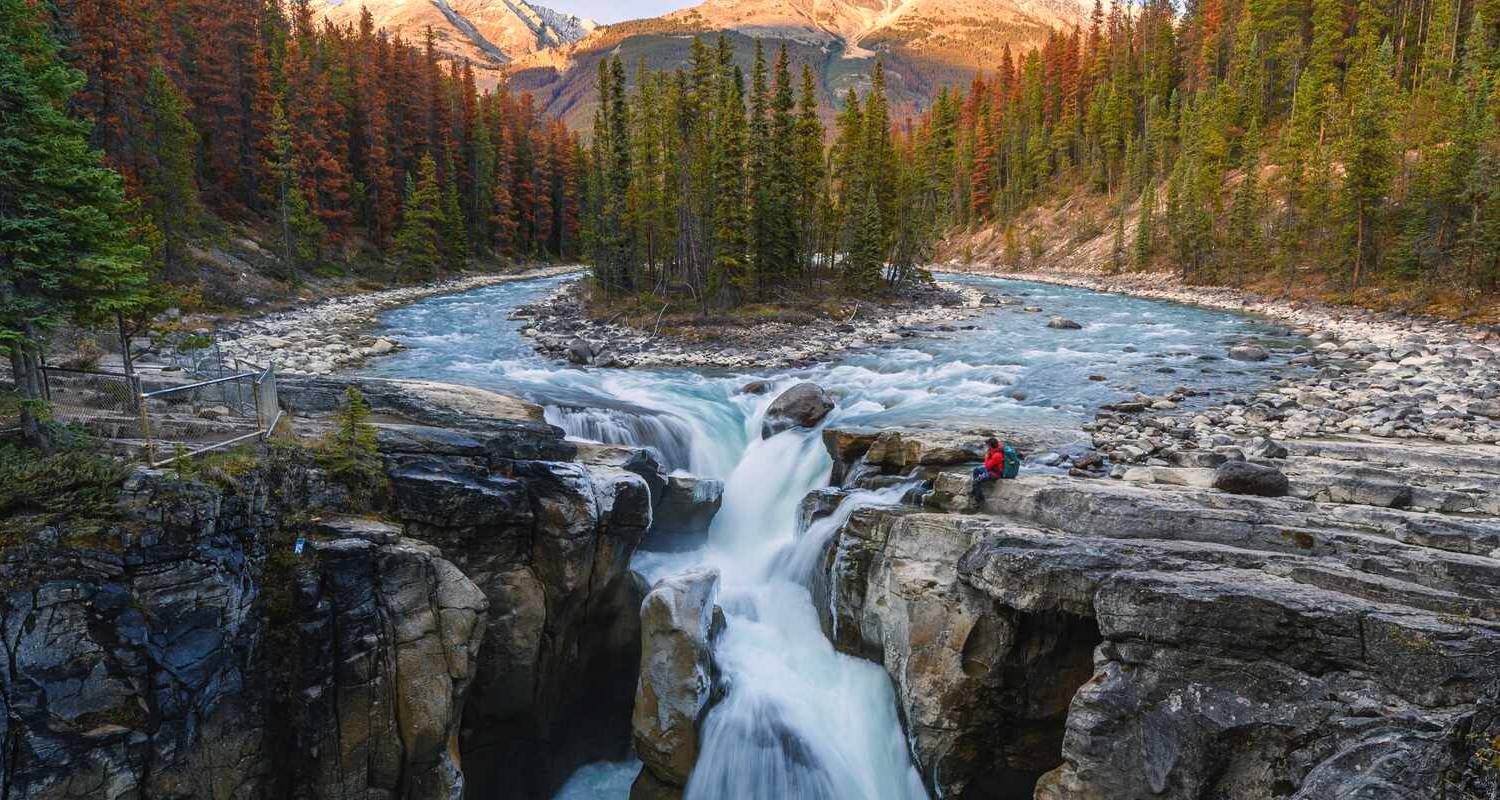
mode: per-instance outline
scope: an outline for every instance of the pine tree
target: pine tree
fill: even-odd
[[[1350,73],[1349,84],[1353,97],[1350,104],[1349,136],[1345,146],[1344,202],[1350,221],[1351,235],[1351,288],[1358,289],[1364,276],[1374,267],[1378,251],[1376,225],[1393,176],[1393,146],[1388,117],[1388,99],[1394,90],[1388,72],[1390,48],[1388,42],[1377,50],[1367,36],[1364,47]]]
[[[885,229],[881,218],[878,195],[874,186],[867,186],[863,196],[856,199],[849,213],[851,224],[842,275],[846,290],[856,295],[871,296],[880,292],[884,267],[885,240]]]
[[[131,241],[120,175],[102,166],[100,154],[88,147],[88,125],[67,115],[67,104],[85,80],[82,74],[63,65],[39,8],[26,0],[0,0],[0,110],[0,222],[0,348],[8,352],[21,404],[22,433],[32,444],[49,444],[39,421],[42,394],[38,367],[41,338],[49,328],[70,319],[109,318],[140,305],[144,286],[143,251]]]
[[[144,99],[146,140],[141,167],[143,205],[162,241],[161,262],[170,270],[179,266],[185,238],[196,228],[198,216],[201,212],[195,178],[195,151],[199,137],[186,115],[188,103],[158,64],[150,70]]]
[[[1149,267],[1154,251],[1154,219],[1156,200],[1156,182],[1153,178],[1146,181],[1141,194],[1139,215],[1135,238],[1133,258],[1135,269],[1143,270]]]
[[[754,285],[750,248],[749,225],[749,199],[746,182],[745,162],[748,143],[748,128],[743,94],[745,81],[737,68],[731,69],[726,61],[721,61],[717,100],[713,125],[712,180],[714,188],[712,209],[714,224],[712,236],[713,262],[709,273],[707,291],[715,305],[726,307],[736,304]],[[721,49],[728,45],[721,37]]]
[[[265,149],[267,153],[264,170],[269,179],[268,187],[280,248],[281,277],[295,280],[299,269],[309,268],[316,264],[323,233],[322,225],[313,213],[302,192],[299,161],[294,148],[290,124],[279,101],[272,107],[272,120]]]
[[[467,241],[467,225],[459,197],[458,176],[450,161],[447,172],[450,177],[443,191],[443,196],[439,240],[445,266],[451,271],[459,271],[464,268],[469,248]]]
[[[409,177],[401,224],[394,238],[391,258],[400,274],[409,279],[427,279],[437,274],[444,264],[445,252],[441,242],[445,224],[443,209],[443,194],[437,173],[436,163],[430,154],[421,160],[415,181]]]

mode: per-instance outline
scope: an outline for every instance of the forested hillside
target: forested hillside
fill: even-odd
[[[943,217],[961,227],[996,226],[1015,252],[1028,246],[1012,223],[1034,206],[1080,190],[1108,200],[1098,218],[1081,219],[1073,235],[1084,238],[1111,231],[1110,268],[1169,267],[1196,281],[1237,282],[1272,277],[1289,285],[1312,274],[1346,290],[1375,282],[1449,288],[1467,296],[1500,289],[1500,104],[1495,85],[1500,9],[1487,0],[1207,0],[1189,5],[1179,19],[1165,0],[1151,0],[1136,13],[1096,6],[1087,29],[1057,34],[1040,50],[1005,59],[962,96],[945,94],[917,125],[917,141],[942,153]]]
[[[222,220],[248,224],[278,254],[281,277],[360,268],[396,278],[425,278],[479,256],[571,256],[576,248],[574,179],[578,142],[562,125],[539,114],[528,97],[477,90],[471,66],[441,59],[431,38],[417,45],[376,30],[368,12],[353,26],[317,22],[306,0],[283,5],[259,0],[174,0],[160,4],[130,0],[58,0],[54,21],[65,59],[87,78],[69,110],[93,124],[91,141],[125,177],[128,194],[140,204],[143,235],[152,242],[153,265],[174,279],[191,280],[190,241],[215,234]]]

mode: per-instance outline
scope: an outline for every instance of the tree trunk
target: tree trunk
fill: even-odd
[[[1357,214],[1357,237],[1351,289],[1357,291],[1360,285],[1361,273],[1364,257],[1365,213],[1361,209]]]
[[[19,421],[23,442],[44,451],[50,450],[50,442],[42,426],[38,411],[45,400],[42,389],[40,372],[35,353],[29,349],[29,344],[16,343],[11,346],[11,364],[17,391],[21,397]]]

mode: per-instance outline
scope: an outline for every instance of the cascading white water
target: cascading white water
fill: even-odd
[[[675,415],[646,412],[634,412],[604,408],[581,408],[548,406],[544,409],[546,421],[563,429],[570,438],[606,443],[644,446],[651,450],[660,464],[669,471],[692,469],[694,432],[690,424]]]
[[[796,537],[796,505],[807,492],[826,482],[829,462],[816,433],[789,431],[753,445],[726,486],[726,502],[711,531],[709,560],[722,571],[721,604],[729,621],[714,654],[729,691],[703,724],[700,754],[685,795],[689,798],[869,798],[873,800],[906,800],[927,796],[907,750],[888,676],[878,665],[838,653],[823,635],[807,584],[814,560],[826,542],[858,507],[895,504],[908,487],[853,493],[831,514]]]

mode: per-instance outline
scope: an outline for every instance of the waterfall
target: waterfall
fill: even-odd
[[[722,578],[721,601],[728,623],[714,653],[728,692],[709,714],[702,730],[700,756],[686,791],[686,798],[869,798],[873,800],[908,800],[927,797],[909,755],[889,677],[879,665],[838,653],[824,635],[806,582],[825,544],[858,508],[898,503],[907,486],[851,493],[833,514],[815,522],[798,538],[795,508],[806,493],[827,483],[831,463],[817,432],[792,431],[752,442],[726,484],[724,504],[711,529],[706,560],[718,567]]]
[[[632,567],[647,577],[659,577],[692,565],[718,566],[727,625],[716,652],[728,693],[704,720],[701,755],[687,794],[693,798],[849,797],[906,800],[925,796],[901,731],[889,678],[878,665],[838,654],[822,634],[806,583],[827,539],[861,506],[897,503],[905,488],[850,493],[836,513],[796,536],[796,508],[807,492],[828,484],[831,464],[816,431],[792,430],[761,441],[759,420],[776,395],[790,384],[808,379],[836,393],[838,405],[826,425],[999,430],[1063,442],[1088,438],[1080,427],[1101,405],[1142,394],[1163,394],[1186,382],[1201,392],[1230,391],[1261,384],[1287,363],[1281,354],[1263,363],[1207,366],[1222,356],[1225,343],[1278,335],[1253,318],[1075,289],[974,278],[959,280],[991,292],[1024,294],[1031,304],[1086,322],[1085,330],[1059,333],[1016,307],[992,308],[959,329],[934,331],[885,346],[852,349],[826,364],[751,374],[672,368],[619,370],[562,368],[537,354],[508,312],[547,295],[564,279],[509,283],[426,301],[387,313],[380,332],[410,346],[367,367],[376,374],[473,385],[530,400],[546,407],[546,419],[575,439],[650,447],[663,467],[725,481],[725,496],[704,548],[688,553],[637,553]],[[633,761],[581,770],[572,797],[615,797],[639,767]],[[771,384],[763,395],[741,391],[751,379]]]
[[[628,411],[606,408],[581,408],[549,406],[545,407],[545,421],[563,429],[570,438],[611,444],[643,446],[651,450],[659,463],[668,471],[691,470],[693,466],[694,431],[688,422],[672,414],[643,411]]]

